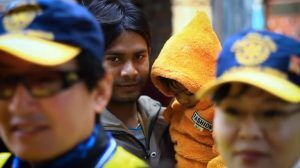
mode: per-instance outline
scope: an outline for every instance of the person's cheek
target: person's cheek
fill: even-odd
[[[213,135],[215,139],[217,147],[219,148],[223,148],[223,146],[226,146],[228,140],[231,133],[229,132],[231,132],[227,127],[225,124],[227,123],[225,122],[220,111],[216,110],[215,115],[213,122]]]

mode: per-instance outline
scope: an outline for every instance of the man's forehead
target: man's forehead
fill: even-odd
[[[126,52],[132,51],[137,52],[149,52],[149,50],[145,39],[139,34],[135,32],[131,31],[123,31],[108,47],[105,52],[110,51]]]
[[[0,58],[1,56],[0,63],[0,70],[3,71],[10,71],[15,69],[19,69],[24,70],[32,66],[31,63],[28,62],[19,58],[13,56],[9,54],[4,52],[0,52]]]
[[[283,102],[285,101],[281,99],[272,94],[266,90],[260,88],[252,85],[241,83],[230,83],[229,86],[230,86],[228,89],[228,93],[226,97],[226,98],[235,99],[239,100],[241,97],[250,97],[255,98],[257,99],[259,97],[264,99],[268,101],[272,101]]]

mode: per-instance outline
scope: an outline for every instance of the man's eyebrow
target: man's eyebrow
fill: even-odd
[[[134,53],[136,54],[147,53],[149,51],[146,49],[143,49],[139,50],[136,52]]]
[[[105,55],[113,55],[120,56],[124,54],[120,51],[107,51],[106,50]]]
[[[124,52],[117,50],[107,50],[106,52],[105,50],[105,55],[124,55]]]
[[[107,50],[105,54],[108,55],[116,55],[120,56],[124,55],[124,52],[116,50],[110,50],[112,51],[108,50]],[[136,54],[148,53],[148,50],[146,49],[141,49],[136,51],[133,53]]]

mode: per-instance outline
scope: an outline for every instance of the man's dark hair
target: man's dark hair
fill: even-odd
[[[91,13],[93,13],[96,18],[102,27],[104,33],[105,41],[105,48],[107,48],[122,32],[127,31],[132,31],[139,34],[143,37],[147,44],[148,48],[150,48],[151,40],[150,29],[146,18],[144,14],[141,9],[128,0],[94,0],[87,6]]]
[[[95,57],[90,55],[89,56],[87,52],[82,52],[76,57],[76,61],[78,66],[78,71],[80,75],[80,76],[84,81],[87,87],[90,91],[94,89],[99,81],[100,80],[101,80],[104,75],[105,71],[102,64],[102,61],[98,61],[100,60]]]

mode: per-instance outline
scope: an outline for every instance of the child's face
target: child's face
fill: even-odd
[[[195,98],[195,95],[189,91],[188,90],[188,89],[183,86],[183,85],[178,82],[174,80],[172,80],[169,84],[169,88],[174,94],[178,102],[185,107],[190,108],[196,105],[197,101]]]

